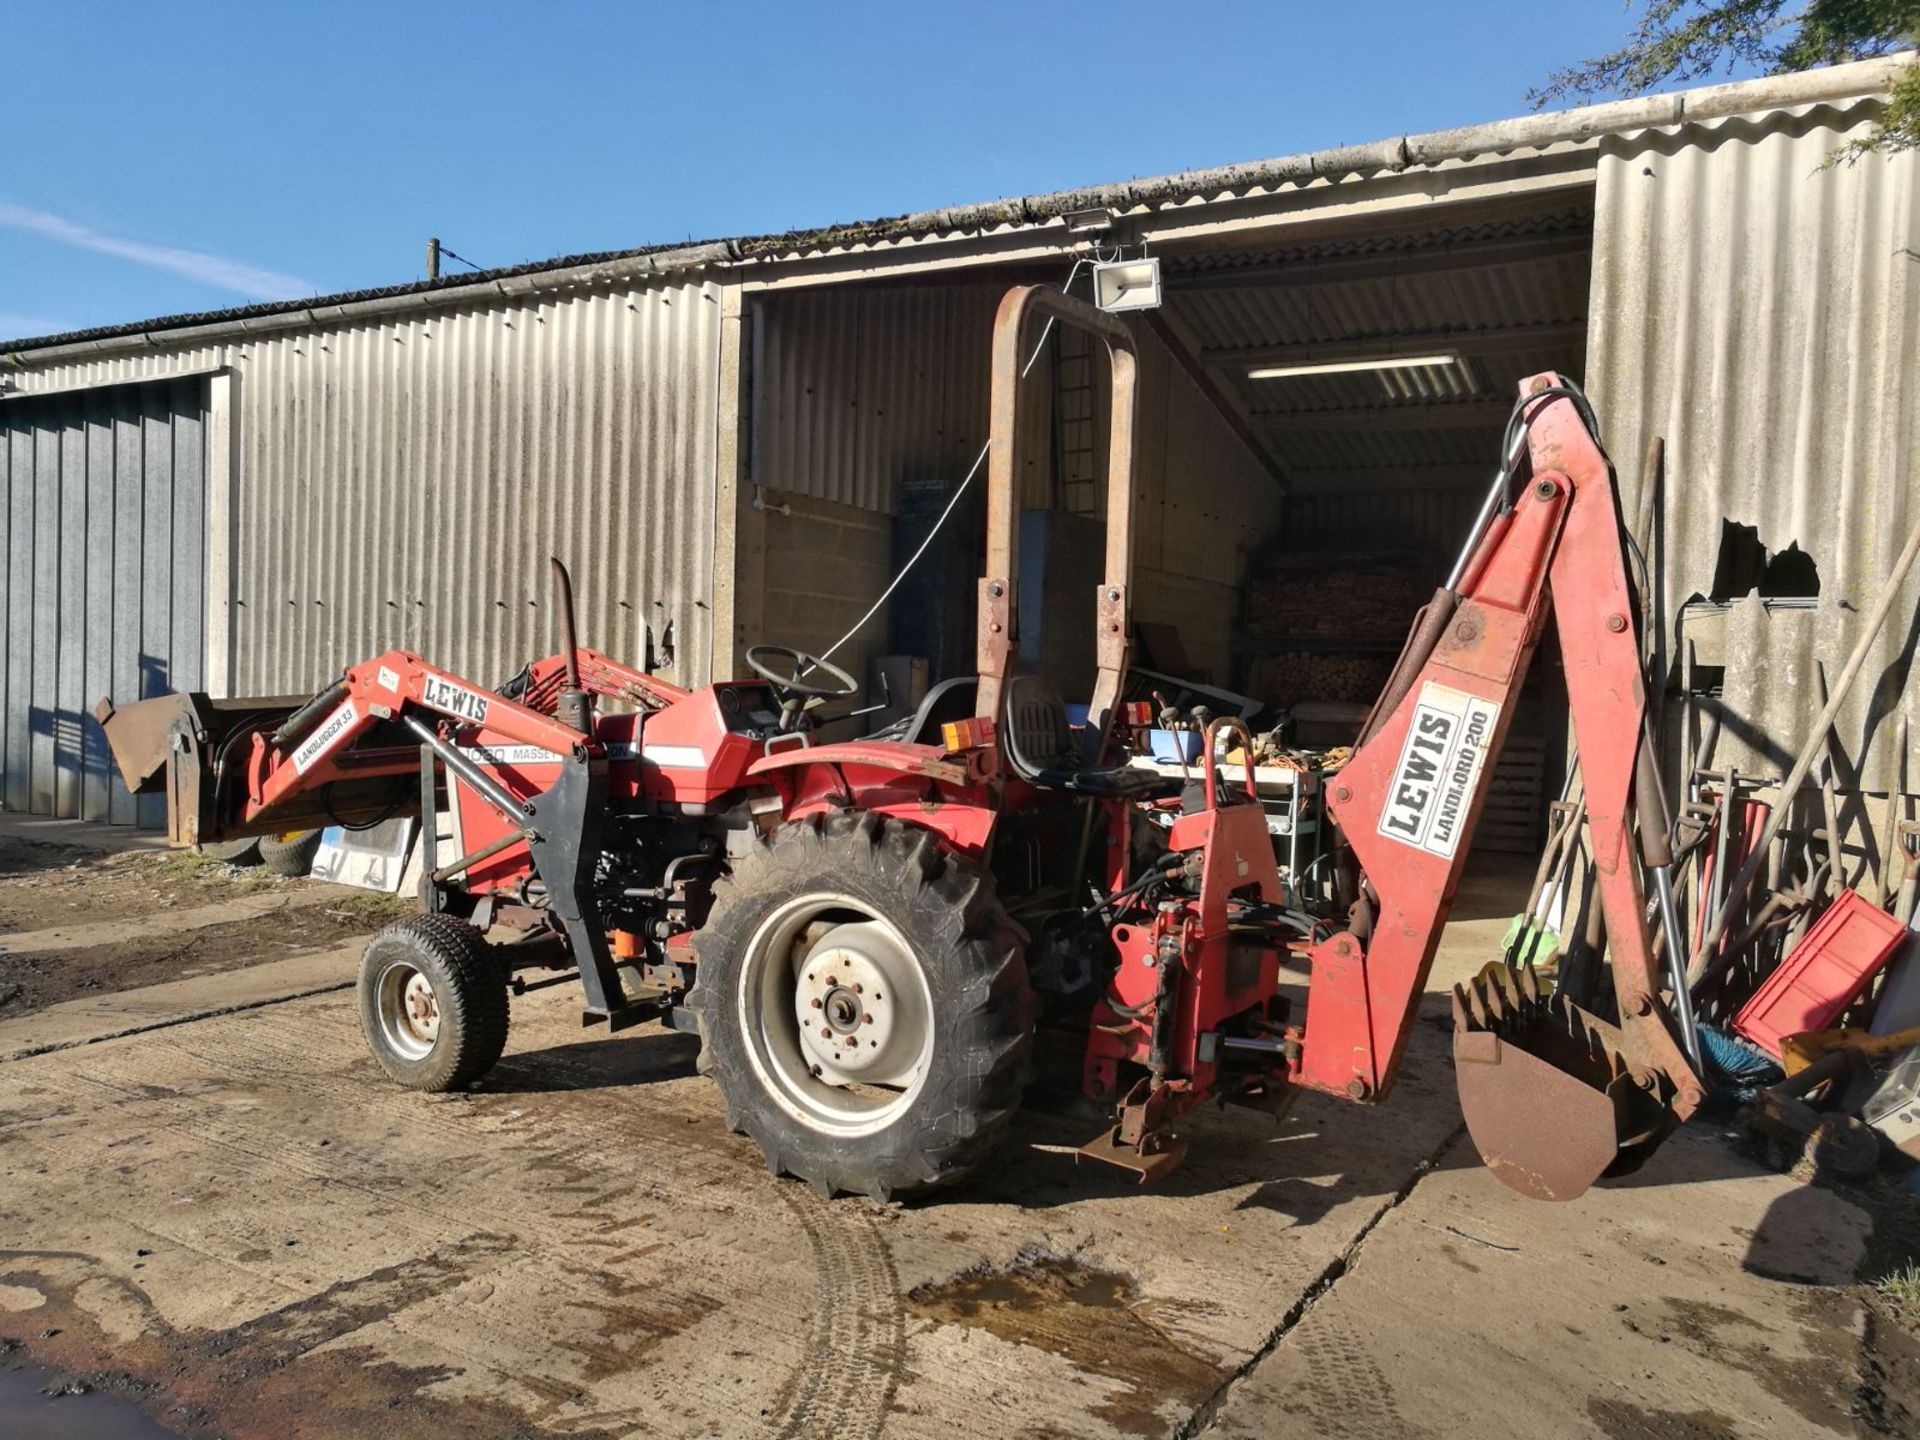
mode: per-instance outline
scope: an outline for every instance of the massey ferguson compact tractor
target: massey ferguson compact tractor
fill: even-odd
[[[756,678],[683,690],[576,644],[565,571],[555,564],[561,650],[491,687],[397,649],[364,661],[308,699],[236,701],[177,694],[97,711],[130,789],[166,791],[171,840],[183,844],[422,814],[423,912],[385,929],[367,946],[359,983],[360,1017],[377,1061],[401,1085],[443,1091],[475,1082],[503,1053],[512,992],[531,970],[577,971],[590,1026],[658,1021],[701,1038],[700,1066],[723,1090],[729,1124],[758,1142],[770,1167],[831,1191],[902,1197],[959,1179],[988,1154],[1045,1058],[1109,1117],[1082,1153],[1153,1177],[1179,1163],[1181,1117],[1213,1099],[1281,1110],[1304,1089],[1373,1105],[1389,1096],[1521,683],[1549,617],[1557,624],[1611,957],[1612,994],[1583,1009],[1532,969],[1495,964],[1453,995],[1459,1094],[1480,1153],[1509,1186],[1560,1199],[1637,1166],[1700,1101],[1683,986],[1672,987],[1650,947],[1643,876],[1666,901],[1666,824],[1647,737],[1639,613],[1613,477],[1578,390],[1550,373],[1523,384],[1494,484],[1453,574],[1420,613],[1396,668],[1326,799],[1338,835],[1333,884],[1312,897],[1283,881],[1253,784],[1251,738],[1237,719],[1208,725],[1194,785],[1125,764],[1128,620],[1136,355],[1125,325],[1056,289],[1012,289],[995,319],[985,575],[978,585],[977,676],[943,682],[890,737],[822,743],[817,712],[857,683],[828,661],[774,645],[746,652]],[[1085,725],[1017,663],[1016,387],[1023,334],[1042,315],[1097,335],[1110,354],[1112,385],[1105,574],[1097,599],[1097,670]],[[453,854],[436,843],[434,816],[450,816]]]

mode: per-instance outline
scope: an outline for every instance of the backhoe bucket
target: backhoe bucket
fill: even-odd
[[[1633,1047],[1623,1031],[1548,990],[1532,967],[1495,964],[1453,992],[1457,1086],[1468,1129],[1485,1163],[1508,1187],[1536,1199],[1575,1199],[1600,1177],[1628,1173],[1638,1167],[1678,1124],[1671,1080],[1659,1069],[1635,1069],[1626,1058]]]

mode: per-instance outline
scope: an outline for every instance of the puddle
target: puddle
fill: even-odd
[[[92,1390],[79,1394],[46,1394],[47,1390],[60,1388],[67,1382],[54,1371],[43,1369],[0,1370],[0,1434],[11,1440],[180,1440],[176,1432],[162,1427],[129,1400]]]
[[[970,1272],[942,1284],[918,1287],[905,1298],[909,1312],[943,1323],[983,1329],[1005,1341],[1032,1346],[1061,1356],[1082,1370],[1118,1382],[1125,1387],[1094,1407],[1094,1412],[1122,1431],[1143,1435],[1164,1435],[1170,1422],[1163,1408],[1175,1404],[1184,1415],[1209,1398],[1226,1377],[1227,1371],[1180,1346],[1147,1320],[1131,1278],[1058,1257],[1024,1257],[1010,1269]]]
[[[5,1267],[9,1252],[0,1251],[0,1282],[35,1289],[46,1302],[30,1310],[0,1317],[0,1440],[285,1440],[294,1433],[317,1440],[487,1440],[555,1434],[519,1407],[489,1396],[451,1397],[440,1392],[447,1382],[470,1372],[458,1361],[401,1366],[356,1338],[400,1309],[451,1293],[470,1280],[474,1269],[508,1252],[508,1238],[478,1233],[433,1251],[347,1280],[226,1329],[177,1331],[154,1313],[136,1286],[93,1275],[79,1284],[118,1285],[128,1312],[140,1321],[137,1337],[107,1336],[74,1297],[75,1283],[31,1269]],[[564,1430],[571,1440],[605,1440],[643,1428],[645,1410],[633,1405],[573,1420]],[[47,1397],[40,1392],[76,1375],[95,1388],[83,1395]],[[568,1385],[542,1395],[547,1407],[576,1403],[582,1393]],[[616,1328],[606,1344],[609,1351],[637,1355],[633,1336]],[[160,1425],[130,1403],[129,1393],[139,1393],[177,1429]],[[613,1325],[637,1326],[632,1312],[607,1309]],[[89,1256],[70,1256],[59,1262],[70,1276],[75,1263],[97,1265]],[[529,1390],[542,1383],[535,1377],[522,1377]]]

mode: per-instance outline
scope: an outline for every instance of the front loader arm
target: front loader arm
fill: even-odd
[[[586,1017],[620,1028],[653,1014],[624,996],[593,892],[606,804],[607,763],[604,745],[558,719],[431,665],[408,651],[391,651],[349,669],[342,679],[271,734],[255,736],[246,819],[270,814],[291,797],[368,774],[418,775],[424,746],[470,792],[505,816],[526,844],[536,871],[547,890],[549,908],[567,935],[587,997]],[[450,740],[442,716],[457,729],[483,732],[490,743],[534,746],[560,758],[559,776],[537,796],[516,796]],[[381,725],[396,721],[412,733],[415,744],[358,750],[355,743]],[[447,869],[464,867],[465,857]]]
[[[166,794],[169,840],[184,846],[334,823],[350,824],[417,812],[420,742],[405,732],[423,716],[473,728],[484,726],[496,737],[569,756],[589,738],[529,704],[519,703],[396,649],[354,667],[326,689],[303,701],[295,696],[219,701],[198,693],[172,693],[118,706],[103,698],[94,713],[130,793]]]
[[[130,788],[167,791],[170,840],[185,845],[325,823],[354,823],[417,813],[432,802],[438,765],[464,794],[497,810],[508,821],[507,839],[425,875],[428,890],[509,843],[524,842],[552,918],[564,929],[587,997],[586,1018],[617,1028],[651,1017],[658,1007],[626,998],[594,893],[608,786],[606,749],[597,739],[549,714],[427,663],[409,651],[393,650],[354,666],[308,701],[212,702],[199,695],[166,695],[119,708],[103,700],[97,715]],[[516,794],[464,744],[454,744],[454,731],[480,733],[490,746],[531,746],[558,761],[556,778],[538,794]],[[637,703],[657,703],[673,690],[595,655],[592,682],[606,694]]]
[[[1549,614],[1557,622],[1576,741],[1585,778],[1591,842],[1609,931],[1621,1023],[1617,1031],[1561,1002],[1555,1013],[1565,1051],[1593,1050],[1603,1075],[1593,1082],[1619,1117],[1619,1146],[1637,1137],[1649,1149],[1700,1101],[1699,1083],[1666,1022],[1629,823],[1635,770],[1645,732],[1645,697],[1634,595],[1628,577],[1618,503],[1610,467],[1558,376],[1542,375],[1522,386],[1531,473],[1520,495],[1489,524],[1453,589],[1438,594],[1374,717],[1354,756],[1335,779],[1327,805],[1363,871],[1362,895],[1350,927],[1315,944],[1296,1081],[1363,1101],[1383,1098],[1392,1088],[1521,686]],[[1536,976],[1516,974],[1513,983],[1462,994],[1462,1004],[1497,1011],[1461,1049],[1463,1101],[1476,1048],[1499,1060],[1501,1022],[1544,1007]],[[1658,1117],[1630,1103],[1629,1089],[1657,1101]],[[1535,1194],[1566,1189],[1542,1181]]]
[[[405,717],[409,707],[451,718],[460,728],[483,729],[507,743],[530,744],[563,756],[597,752],[596,741],[554,718],[432,665],[411,652],[393,650],[348,669],[341,679],[272,732],[255,734],[249,763],[247,795],[241,818],[248,821],[298,795],[345,780],[418,771],[418,744],[355,750],[356,742],[383,723]]]
[[[580,646],[574,654],[581,686],[585,692],[652,712],[688,697],[690,691],[618,661],[590,647]],[[526,673],[526,685],[519,698],[528,707],[549,715],[555,711],[559,695],[567,685],[567,656],[563,653],[534,662]]]

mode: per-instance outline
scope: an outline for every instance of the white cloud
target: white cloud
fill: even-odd
[[[304,280],[205,252],[114,237],[50,213],[0,201],[0,226],[37,234],[61,244],[109,255],[262,301],[292,299],[316,293],[317,287]]]

